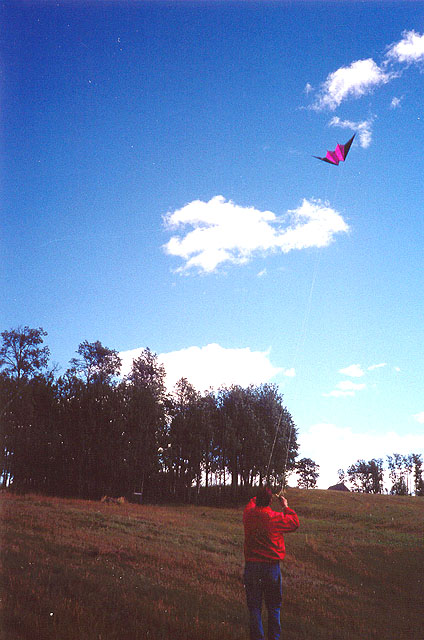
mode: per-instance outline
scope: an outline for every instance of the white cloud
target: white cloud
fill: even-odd
[[[367,386],[363,383],[355,383],[349,380],[345,380],[347,381],[342,381],[337,384],[337,388],[338,388],[344,391],[356,391],[364,389]]]
[[[202,392],[212,387],[216,389],[222,386],[239,385],[245,387],[251,384],[256,385],[268,382],[275,376],[284,370],[274,366],[270,360],[270,351],[252,351],[248,348],[230,349],[214,343],[203,347],[193,346],[176,351],[159,354],[158,361],[164,366],[166,373],[166,385],[169,391],[173,389],[176,383],[181,377],[185,377],[198,391]],[[121,372],[123,376],[130,371],[133,359],[138,357],[144,349],[140,348],[120,353],[122,364]]]
[[[257,277],[261,278],[262,277],[263,277],[267,275],[267,270],[265,267],[264,269],[259,272],[258,271]]]
[[[372,58],[353,61],[349,66],[341,67],[328,75],[321,87],[311,108],[317,111],[325,109],[335,110],[345,100],[349,98],[358,98],[371,92],[376,88],[387,83],[401,75],[401,71],[393,69],[393,63],[407,65],[424,62],[424,35],[411,30],[402,32],[402,40],[389,46],[380,67]],[[396,108],[400,106],[400,98],[393,98],[390,108]],[[305,89],[305,93],[309,93],[313,90],[309,82]]]
[[[309,82],[305,85],[304,92],[307,94],[311,93],[313,91],[313,87],[312,86]]]
[[[337,383],[336,387],[332,391],[321,394],[325,397],[353,397],[357,391],[360,391],[366,388],[366,383],[356,383],[350,380],[344,380]],[[345,368],[339,370],[339,373],[354,378],[360,378],[364,376],[369,372],[370,372],[387,367],[387,363],[383,362],[381,363],[373,364],[367,367],[366,371],[364,371],[360,364],[353,364]],[[399,370],[396,366],[394,370]]]
[[[335,398],[344,397],[352,397],[355,395],[354,391],[348,390],[350,391],[346,391],[338,389],[335,389],[327,393],[322,393],[323,397],[337,397]]]
[[[320,476],[318,480],[318,487],[325,489],[339,481],[337,472],[341,467],[345,470],[359,459],[369,460],[373,458],[382,458],[386,463],[385,456],[397,452],[403,455],[424,452],[424,434],[417,435],[409,434],[399,434],[392,431],[380,434],[372,433],[356,433],[349,428],[326,423],[311,425],[308,431],[298,435],[300,457],[309,457],[320,465]]]
[[[284,370],[283,375],[287,377],[294,377],[296,376],[296,372],[294,368],[292,368]]]
[[[341,381],[337,384],[335,389],[328,393],[323,394],[324,397],[353,397],[357,391],[365,389],[366,385],[362,383],[355,383],[349,380]]]
[[[405,31],[402,33],[403,37],[400,41],[391,45],[387,51],[386,58],[388,61],[392,61],[409,64],[415,62],[424,61],[424,34],[420,35],[413,30],[409,31]]]
[[[382,68],[377,65],[372,58],[352,62],[349,66],[340,68],[329,74],[326,80],[322,85],[321,90],[313,106],[315,110],[329,109],[334,111],[346,98],[358,98],[370,92],[376,87],[389,81],[394,76],[389,72],[385,72]]]
[[[395,109],[400,107],[401,102],[402,98],[394,97],[393,98],[390,104],[391,109]]]
[[[424,411],[419,413],[418,413],[413,416],[414,420],[415,420],[420,423],[424,424]]]
[[[192,228],[183,236],[174,235],[163,248],[167,254],[180,257],[186,262],[177,271],[188,272],[194,269],[199,272],[212,273],[220,265],[227,262],[235,264],[247,263],[257,253],[270,253],[278,250],[284,253],[312,247],[321,247],[329,245],[334,239],[335,234],[348,231],[349,227],[338,212],[322,201],[304,199],[298,208],[288,211],[284,219],[277,217],[272,211],[260,211],[252,207],[241,207],[230,201],[226,201],[223,196],[215,196],[208,202],[196,200],[173,212],[167,214],[164,218],[165,225],[168,229],[183,230],[187,227]]]
[[[339,370],[339,373],[341,373],[348,376],[355,377],[362,377],[364,374],[364,372],[359,364],[353,364],[343,369]]]
[[[368,371],[372,371],[376,369],[382,368],[387,366],[387,363],[378,363],[380,364],[375,364],[368,367]]]
[[[336,116],[331,119],[329,126],[352,130],[357,132],[359,143],[362,148],[368,148],[371,143],[372,135],[372,127],[375,117],[367,119],[369,120],[360,121],[342,120]]]

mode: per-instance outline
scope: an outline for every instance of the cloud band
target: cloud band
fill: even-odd
[[[223,196],[216,196],[207,202],[196,200],[179,209],[166,215],[164,221],[166,228],[181,233],[173,236],[163,247],[166,254],[183,258],[185,264],[176,271],[185,272],[193,270],[208,273],[215,271],[219,265],[226,263],[240,264],[248,262],[255,254],[279,251],[286,253],[312,247],[325,247],[333,241],[336,234],[348,231],[349,227],[338,212],[322,201],[304,199],[298,208],[288,211],[284,221],[271,211],[260,211],[252,207],[242,207],[231,201],[226,201]]]

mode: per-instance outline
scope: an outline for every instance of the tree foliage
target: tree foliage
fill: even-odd
[[[309,458],[301,458],[296,464],[296,469],[298,476],[298,485],[300,488],[309,489],[316,487],[317,480],[319,476],[319,465]]]
[[[367,493],[383,493],[385,483],[390,480],[390,493],[394,495],[411,495],[424,496],[423,463],[422,455],[413,453],[408,455],[403,455],[396,453],[387,456],[387,470],[382,459],[373,459],[369,461],[359,460],[347,469],[347,476],[352,490]],[[346,475],[343,469],[339,469],[339,478],[344,479]]]
[[[108,348],[103,346],[100,341],[90,343],[86,340],[79,345],[77,352],[80,357],[71,359],[71,367],[69,371],[70,375],[80,376],[88,385],[92,383],[106,384],[110,384],[115,376],[119,373],[121,362],[117,352]]]
[[[347,473],[349,479],[355,491],[378,494],[383,492],[383,463],[382,459],[373,459],[365,463],[365,460],[359,460],[348,468]]]
[[[235,385],[201,394],[183,377],[171,393],[165,386],[166,373],[156,354],[146,348],[134,362],[126,378],[120,377],[120,354],[98,342],[81,342],[66,372],[59,378],[49,369],[49,349],[44,344],[45,330],[26,327],[2,332],[0,351],[0,395],[1,483],[20,491],[37,491],[50,494],[98,499],[102,495],[143,495],[153,500],[170,499],[195,502],[207,489],[208,495],[229,495],[234,499],[247,487],[265,483],[285,485],[288,474],[296,470],[301,488],[315,488],[319,466],[305,457],[297,462],[297,429],[277,387],[271,384],[243,387]],[[390,492],[394,494],[424,496],[422,454],[387,456],[388,469],[384,469],[383,459],[359,460],[344,471],[339,469],[339,478],[349,482],[353,490],[369,493],[382,493],[384,481],[390,480]]]
[[[29,378],[45,369],[47,365],[50,353],[47,346],[42,347],[43,340],[47,333],[41,328],[33,329],[26,326],[1,332],[2,341],[2,345],[0,349],[0,366],[5,374],[16,379]]]
[[[275,385],[223,388],[200,395],[184,377],[170,394],[165,385],[165,370],[154,353],[146,348],[133,363],[131,370],[124,379],[119,376],[121,363],[118,353],[99,342],[82,342],[64,375],[55,379],[53,373],[46,373],[49,351],[42,343],[47,332],[26,328],[2,333],[0,381],[2,455],[1,483],[20,491],[28,490],[67,496],[97,498],[103,495],[124,495],[143,494],[152,499],[197,500],[202,487],[228,489],[235,498],[243,487],[268,481],[279,483],[293,466],[297,453],[297,429]]]
[[[415,495],[424,496],[424,484],[422,476],[422,455],[413,453],[408,455],[402,455],[394,452],[392,456],[387,456],[389,475],[392,485],[390,491],[391,494],[400,495],[408,495],[414,491]]]

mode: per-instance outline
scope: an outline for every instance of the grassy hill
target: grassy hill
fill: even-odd
[[[225,509],[183,506],[110,505],[94,502],[2,494],[2,637],[12,640],[240,640],[248,638],[247,615],[241,578],[243,566],[241,508]],[[286,536],[288,555],[282,566],[284,585],[282,617],[285,638],[312,640],[422,640],[424,636],[424,499],[290,489],[288,493],[289,504],[298,512],[301,523],[299,531]]]

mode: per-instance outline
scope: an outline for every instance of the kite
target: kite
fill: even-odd
[[[334,165],[338,165],[340,161],[345,161],[351,146],[356,133],[343,145],[337,144],[337,145],[334,151],[327,151],[326,156],[322,157],[314,156],[316,158],[323,161]]]

